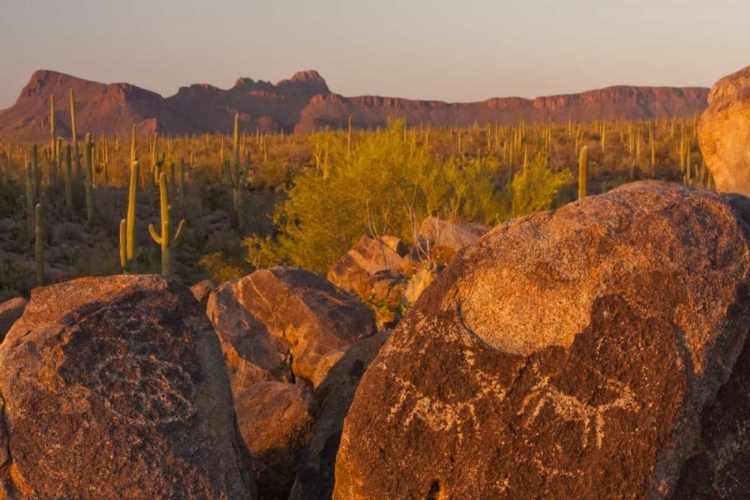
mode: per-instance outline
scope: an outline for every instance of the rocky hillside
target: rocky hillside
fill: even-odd
[[[49,131],[49,99],[52,94],[56,99],[56,122],[59,135],[70,134],[69,90],[74,89],[77,110],[78,130],[100,134],[129,134],[133,124],[137,124],[141,133],[185,134],[221,131],[231,133],[234,115],[239,113],[244,131],[280,131],[307,133],[325,127],[344,127],[351,116],[354,126],[365,128],[381,126],[391,117],[403,118],[411,124],[441,127],[516,123],[522,118],[528,122],[553,121],[591,121],[599,119],[644,119],[675,116],[691,116],[706,109],[708,89],[620,86],[576,94],[541,97],[532,100],[515,97],[497,98],[471,103],[450,103],[439,101],[421,101],[375,96],[345,97],[331,92],[325,80],[315,71],[298,72],[291,79],[273,83],[241,78],[228,90],[201,83],[180,88],[176,95],[166,98],[147,90],[124,83],[102,84],[55,72],[42,70],[34,73],[14,105],[0,113],[0,136],[25,141],[47,140]]]

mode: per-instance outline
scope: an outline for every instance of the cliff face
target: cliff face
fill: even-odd
[[[601,119],[644,119],[675,116],[691,116],[704,110],[707,105],[708,88],[637,87],[619,86],[576,94],[541,97],[532,100],[515,97],[490,99],[482,102],[458,103],[413,100],[375,96],[345,97],[331,92],[323,78],[315,71],[300,72],[275,84],[240,77],[232,88],[226,90],[204,84],[183,87],[173,96],[165,98],[153,92],[126,83],[102,84],[51,71],[36,71],[14,105],[0,113],[0,136],[26,141],[46,140],[49,136],[49,97],[54,94],[56,101],[56,124],[58,135],[70,135],[69,89],[74,89],[79,132],[93,132],[97,134],[129,134],[133,124],[137,124],[140,133],[186,134],[208,132],[231,132],[235,113],[240,115],[242,129],[249,132],[285,130],[306,133],[325,127],[345,127],[350,117],[356,127],[375,127],[384,125],[389,117],[401,118],[414,125],[461,126],[516,123],[522,118],[528,122],[551,121],[591,121]]]
[[[129,133],[134,123],[143,133],[156,131],[177,134],[199,132],[182,117],[171,110],[159,94],[126,83],[101,84],[50,71],[36,71],[14,105],[0,113],[0,135],[20,140],[35,141],[49,139],[49,102],[51,94],[55,96],[56,112],[55,120],[58,135],[69,137],[70,133],[70,118],[69,91],[73,88],[76,104],[77,129],[79,133],[92,132],[98,134]]]

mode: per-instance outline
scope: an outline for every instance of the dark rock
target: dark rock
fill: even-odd
[[[507,222],[460,252],[420,299],[365,373],[346,419],[336,464],[335,498],[574,498],[579,499],[624,498],[743,498],[750,462],[750,435],[745,424],[750,418],[750,393],[746,341],[750,323],[750,199],[735,195],[719,195],[667,183],[638,183],[558,209]]]
[[[278,382],[266,382],[250,386],[235,397],[235,406],[240,431],[253,458],[261,464],[255,470],[259,473],[256,477],[260,499],[287,498],[296,476],[300,455],[313,426],[312,416],[308,412],[310,393],[300,385],[289,384]]]
[[[0,430],[2,458],[0,498],[157,499],[256,498],[250,458],[237,429],[230,390],[218,342],[205,315],[187,288],[159,276],[121,276],[83,279],[35,290],[22,318],[12,327],[0,349],[0,386],[4,424]]]
[[[329,372],[327,377],[314,393],[310,408],[315,418],[315,426],[302,456],[298,476],[289,500],[323,500],[332,498],[334,483],[334,468],[345,417],[354,398],[355,392],[366,369],[375,357],[383,344],[390,337],[390,332],[385,332],[363,340],[351,346]]]

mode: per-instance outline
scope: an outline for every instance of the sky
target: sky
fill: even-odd
[[[711,86],[718,78],[750,65],[750,0],[512,0],[164,0],[3,0],[0,9],[0,110],[13,104],[35,69],[50,69],[105,83],[128,82],[170,97],[182,86],[202,82],[229,89],[239,76],[276,82],[302,70],[317,69],[333,91],[347,96],[375,95],[456,102],[511,96],[531,97],[584,91],[614,85]]]

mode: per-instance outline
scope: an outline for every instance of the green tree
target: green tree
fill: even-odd
[[[547,210],[551,208],[558,190],[572,181],[572,173],[568,169],[555,173],[548,167],[546,155],[539,153],[519,174],[515,176],[512,182],[512,213],[514,217],[520,217],[534,212]]]

